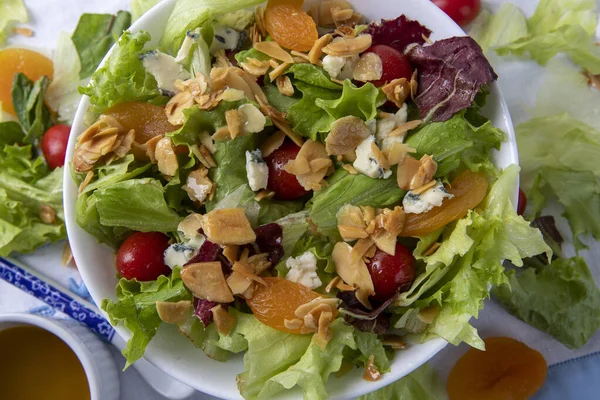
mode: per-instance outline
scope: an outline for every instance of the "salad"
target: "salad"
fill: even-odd
[[[325,1],[304,12],[301,1],[273,0],[248,11],[260,1],[242,0],[224,2],[179,0],[156,47],[151,46],[148,32],[123,33],[106,63],[96,71],[82,92],[90,97],[87,129],[78,136],[71,167],[78,185],[77,223],[100,241],[114,247],[119,278],[116,301],[104,300],[102,306],[114,324],[122,323],[133,333],[123,353],[129,365],[139,359],[161,324],[172,324],[210,357],[223,362],[233,353],[244,353],[245,372],[238,376],[238,387],[244,399],[267,398],[298,385],[308,399],[327,398],[325,383],[332,373],[360,367],[366,380],[376,380],[389,370],[392,356],[413,343],[440,337],[454,344],[465,342],[482,350],[483,342],[468,321],[480,311],[491,287],[508,283],[502,263],[506,259],[519,266],[524,258],[551,253],[540,232],[516,213],[510,200],[518,178],[518,166],[498,170],[491,159],[506,137],[480,111],[496,75],[477,43],[467,36],[430,42],[430,29],[403,16],[368,23],[345,1]]]

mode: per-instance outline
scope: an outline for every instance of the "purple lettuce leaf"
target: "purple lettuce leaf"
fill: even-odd
[[[384,334],[389,330],[391,323],[390,324],[391,315],[384,312],[390,304],[394,302],[398,296],[397,294],[372,310],[365,308],[358,300],[353,291],[339,291],[336,296],[341,299],[342,303],[339,309],[340,313],[344,315],[345,320],[359,330],[365,332],[372,332],[379,335]]]
[[[413,67],[418,70],[418,91],[415,102],[419,109],[421,119],[428,121],[440,122],[448,120],[457,112],[470,107],[480,89],[485,85],[497,79],[497,75],[483,53],[479,45],[471,37],[455,37],[447,39],[440,40],[428,46],[417,45],[410,49],[406,54]]]
[[[382,19],[381,22],[371,22],[365,32],[372,35],[372,45],[381,44],[392,47],[403,53],[407,46],[414,43],[419,44],[425,43],[425,37],[430,37],[431,30],[420,24],[419,22],[407,19],[404,14],[393,20],[386,20]]]
[[[205,327],[206,327],[213,322],[213,315],[211,309],[219,304],[219,303],[214,302],[207,300],[200,299],[194,296],[194,315],[198,317],[202,322]]]

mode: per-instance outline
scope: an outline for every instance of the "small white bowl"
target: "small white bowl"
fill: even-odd
[[[200,391],[226,399],[241,399],[236,383],[236,375],[244,371],[241,355],[235,356],[225,363],[214,361],[206,356],[172,326],[163,325],[146,350],[145,358],[158,367],[178,380]],[[79,270],[92,297],[98,305],[105,298],[114,299],[116,282],[113,249],[97,243],[96,239],[78,226],[75,219],[75,207],[77,196],[77,188],[70,174],[70,168],[65,168],[64,183],[64,204],[67,230],[74,256],[77,260]],[[429,360],[448,343],[442,339],[434,339],[421,344],[413,344],[405,350],[398,352],[392,362],[392,370],[376,382],[368,382],[362,379],[362,371],[355,370],[341,378],[331,377],[326,385],[330,399],[350,399],[378,389],[391,383],[408,374]],[[368,0],[350,0],[354,7],[369,20],[392,19],[402,14],[423,24],[433,31],[432,40],[465,35],[464,31],[428,0],[404,0],[390,1]],[[518,163],[516,142],[509,112],[498,85],[494,83],[484,111],[493,124],[507,133],[507,140],[495,155],[495,164],[501,168]],[[149,46],[157,44],[167,20],[175,4],[175,0],[164,0],[131,26],[130,31],[147,30],[153,39]],[[84,96],[77,110],[67,151],[66,160],[72,159],[77,135],[84,131],[83,117],[89,105],[89,99]],[[126,340],[132,335],[124,326],[116,326],[116,331]],[[514,188],[513,201],[516,205],[518,187]],[[286,397],[300,398],[295,391]],[[305,6],[309,6],[316,0],[307,0]]]
[[[57,336],[71,348],[83,366],[88,382],[91,396],[91,400],[118,400],[120,392],[120,383],[117,369],[111,354],[106,345],[86,327],[75,321],[49,318],[23,313],[0,314],[0,331],[17,326],[35,326],[43,329]]]

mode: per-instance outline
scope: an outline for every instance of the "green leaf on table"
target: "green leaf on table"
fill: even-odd
[[[129,12],[123,11],[119,11],[116,15],[106,14],[92,14],[88,13],[82,14],[71,38],[78,52],[81,65],[81,69],[79,75],[81,79],[91,76],[98,66],[108,51],[125,30],[128,29],[131,23],[131,16]]]
[[[4,46],[7,38],[10,34],[12,28],[15,23],[24,23],[28,21],[28,17],[27,10],[23,1],[24,0],[3,0],[0,6],[0,46]]]
[[[26,143],[32,144],[41,137],[52,124],[50,111],[44,101],[45,93],[49,83],[49,79],[45,76],[39,79],[34,83],[21,73],[15,74],[12,86],[12,100],[15,111],[21,125],[26,133],[25,138],[22,140]]]
[[[560,258],[545,266],[538,269],[528,268],[519,272],[509,271],[509,280],[510,288],[505,286],[494,289],[493,294],[509,312],[530,325],[552,336],[569,348],[579,348],[585,345],[600,327],[600,290],[596,285],[593,277],[583,258],[577,257],[569,259]]]
[[[153,338],[162,322],[156,308],[156,301],[175,302],[183,300],[191,300],[192,296],[183,283],[180,276],[180,268],[176,267],[169,278],[162,274],[156,281],[139,282],[135,279],[129,280],[122,278],[117,285],[116,292],[117,302],[107,299],[103,300],[101,307],[109,316],[111,323],[115,325],[121,323],[133,334],[122,352],[127,361],[125,369],[142,357],[149,342]]]

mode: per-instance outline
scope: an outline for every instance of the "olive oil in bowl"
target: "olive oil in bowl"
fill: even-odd
[[[18,326],[0,330],[0,399],[21,400],[43,399],[48,400],[90,400],[90,390],[84,368],[71,348],[55,335],[43,329],[33,326]]]

